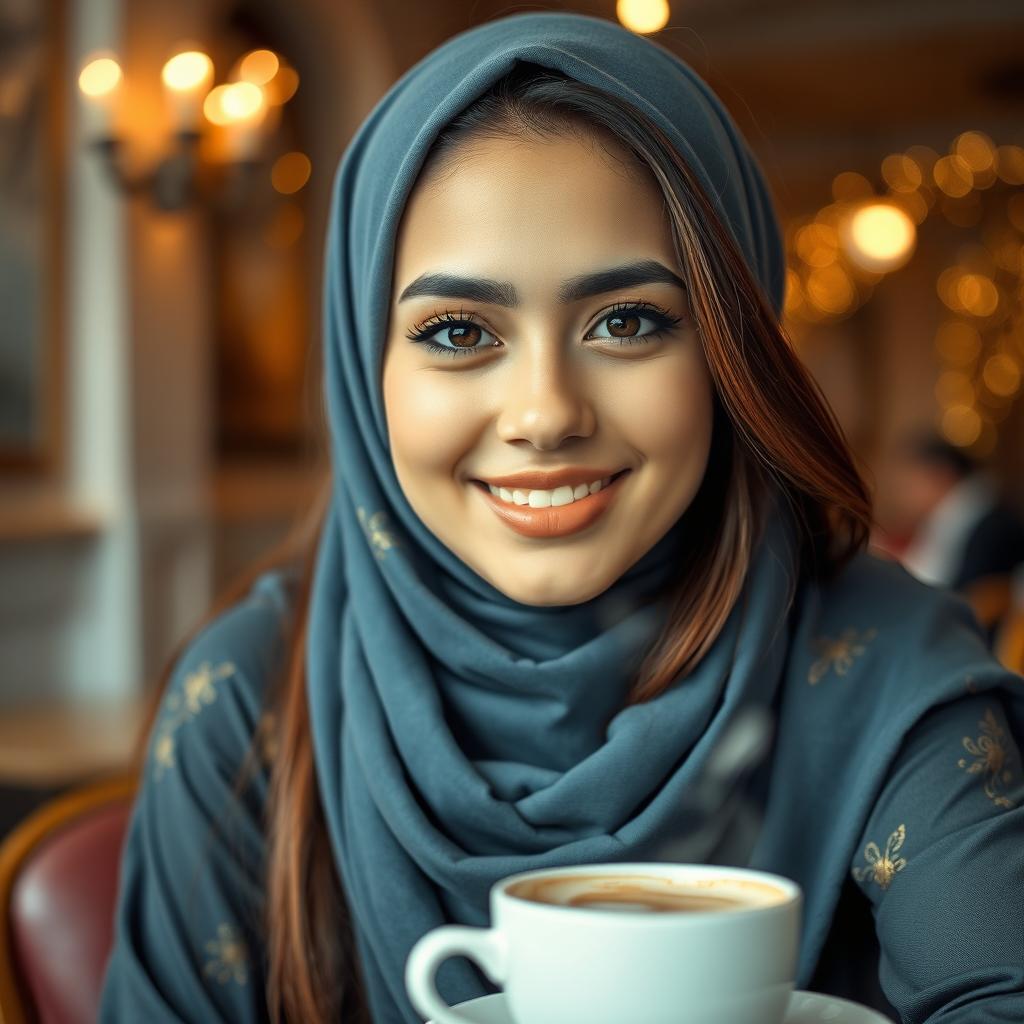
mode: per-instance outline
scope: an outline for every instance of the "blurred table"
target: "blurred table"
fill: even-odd
[[[64,704],[0,710],[0,837],[35,808],[66,788],[94,779],[125,770],[129,765],[135,742],[142,725],[143,701],[110,704]]]

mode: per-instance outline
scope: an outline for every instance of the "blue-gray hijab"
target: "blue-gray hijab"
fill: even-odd
[[[779,228],[759,166],[721,103],[693,70],[666,49],[611,22],[583,15],[545,12],[507,16],[454,36],[405,73],[374,107],[346,149],[335,178],[327,240],[324,291],[325,391],[334,474],[333,496],[318,555],[308,630],[308,689],[318,783],[376,1024],[407,1024],[421,1020],[404,993],[404,965],[411,947],[427,930],[444,923],[489,925],[488,891],[495,880],[517,871],[572,864],[642,859],[685,826],[679,811],[719,737],[743,708],[770,707],[778,718],[770,777],[787,779],[786,791],[766,787],[764,825],[746,863],[782,872],[804,884],[806,900],[798,986],[810,978],[865,814],[903,735],[926,708],[955,696],[968,671],[978,692],[1006,680],[982,649],[937,637],[934,653],[908,651],[872,618],[907,578],[866,555],[859,556],[840,588],[799,584],[796,531],[783,502],[773,505],[740,597],[716,643],[696,667],[649,703],[624,707],[631,671],[656,637],[666,609],[650,597],[672,580],[676,527],[604,594],[579,606],[536,608],[511,600],[475,573],[426,528],[404,496],[392,464],[379,381],[390,300],[396,227],[427,150],[446,123],[521,60],[551,68],[635,105],[663,129],[697,176],[775,310],[781,309],[785,261]],[[461,957],[444,963],[437,978],[441,995],[454,1004],[496,989]],[[849,708],[849,687],[818,685],[811,678],[841,671],[861,689]]]

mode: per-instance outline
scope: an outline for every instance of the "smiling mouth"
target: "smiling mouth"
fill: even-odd
[[[620,490],[620,480],[629,473],[629,468],[612,475],[608,484],[598,491],[562,506],[534,507],[509,503],[491,493],[489,487],[481,481],[472,481],[482,493],[483,499],[504,525],[520,535],[534,539],[562,537],[580,532],[597,523],[616,498]]]

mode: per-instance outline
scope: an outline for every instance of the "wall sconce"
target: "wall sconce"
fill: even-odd
[[[293,96],[298,84],[298,74],[270,50],[253,50],[237,61],[227,82],[213,87],[213,63],[208,55],[196,49],[183,49],[167,60],[162,69],[163,88],[174,132],[172,149],[144,173],[129,173],[125,165],[126,140],[114,130],[115,114],[124,89],[124,75],[115,57],[99,54],[85,64],[79,75],[79,89],[84,99],[83,113],[90,147],[99,154],[112,181],[126,194],[147,194],[158,208],[167,211],[178,210],[197,202],[207,205],[232,206],[239,202],[260,162],[260,150],[279,120],[281,106]],[[206,133],[212,136],[210,143],[218,159],[201,160],[200,143]],[[216,174],[216,164],[220,164],[222,173]]]

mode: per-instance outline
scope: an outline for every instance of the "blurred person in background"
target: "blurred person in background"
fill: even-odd
[[[902,538],[902,545],[890,548],[907,569],[923,581],[961,592],[971,603],[992,639],[1012,600],[1014,571],[1024,565],[1024,522],[1003,497],[997,481],[985,465],[934,432],[910,434],[899,448],[893,500],[897,521],[894,533]]]

